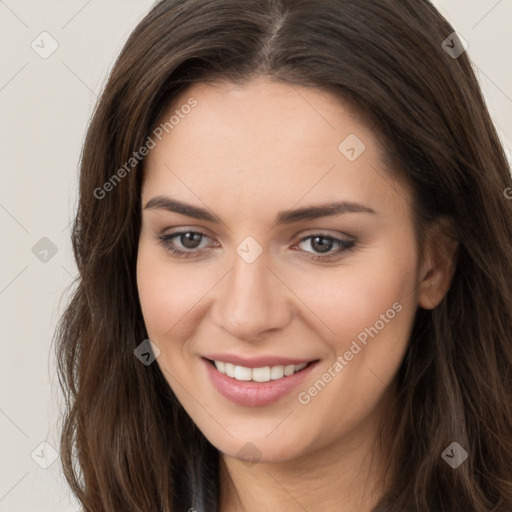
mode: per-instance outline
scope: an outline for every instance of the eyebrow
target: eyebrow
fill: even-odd
[[[318,218],[338,215],[346,213],[363,213],[376,214],[377,212],[369,207],[359,203],[348,201],[341,201],[282,211],[277,214],[275,224],[289,224],[305,220],[312,220]],[[221,223],[220,218],[205,209],[178,201],[165,196],[156,196],[149,200],[143,208],[147,210],[161,209],[198,219],[215,223]]]

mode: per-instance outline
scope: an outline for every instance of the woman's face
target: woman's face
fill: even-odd
[[[148,335],[161,352],[156,361],[177,398],[209,441],[228,456],[264,461],[287,461],[351,442],[375,429],[376,419],[386,415],[390,386],[405,353],[418,303],[418,286],[422,272],[418,259],[409,194],[383,165],[376,135],[357,120],[339,100],[325,92],[273,82],[262,78],[238,87],[232,84],[194,85],[184,92],[162,118],[163,123],[175,116],[147,156],[142,194],[143,219],[138,252],[137,277],[141,304]]]

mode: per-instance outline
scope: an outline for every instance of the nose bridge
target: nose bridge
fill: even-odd
[[[249,246],[249,251],[243,252],[247,247],[242,243],[238,248],[233,260],[233,266],[227,277],[216,298],[215,311],[215,320],[218,325],[229,332],[235,337],[241,339],[255,338],[265,331],[282,327],[289,321],[289,305],[285,295],[285,289],[269,269],[270,259],[266,253],[261,253],[254,258],[254,251],[250,257],[246,257],[255,249]]]

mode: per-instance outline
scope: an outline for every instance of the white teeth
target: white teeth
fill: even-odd
[[[235,365],[234,365],[230,363],[225,363],[225,374],[229,376],[230,377],[234,378],[235,374]],[[220,369],[219,371],[221,371]]]
[[[256,368],[252,369],[252,380],[259,382],[267,382],[269,381],[271,376],[270,371],[270,367],[265,367],[261,368]]]
[[[278,366],[254,368],[249,368],[235,365],[231,363],[226,363],[222,361],[214,361],[215,366],[219,372],[237,380],[244,381],[267,382],[271,380],[277,380],[295,373],[306,367],[308,363],[304,363],[297,365]]]
[[[284,366],[274,366],[270,368],[270,379],[272,380],[276,380],[284,377]]]
[[[246,381],[252,380],[251,379],[251,369],[249,368],[244,367],[240,366],[235,366],[234,378],[237,380]]]
[[[293,374],[295,370],[295,365],[286,365],[284,369],[284,374],[285,376],[289,376]]]

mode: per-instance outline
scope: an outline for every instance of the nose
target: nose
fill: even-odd
[[[277,276],[275,270],[270,268],[268,259],[262,255],[251,263],[245,261],[236,254],[233,267],[218,288],[211,312],[214,322],[221,328],[237,339],[248,341],[257,341],[262,339],[268,332],[283,329],[291,320],[293,313],[289,290]]]

